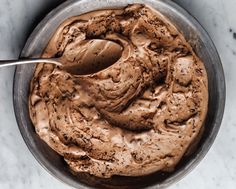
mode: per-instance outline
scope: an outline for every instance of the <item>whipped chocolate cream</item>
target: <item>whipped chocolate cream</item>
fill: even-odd
[[[38,135],[53,149],[63,157],[73,171],[78,172],[86,172],[99,177],[110,177],[114,175],[135,176],[146,175],[158,171],[172,171],[186,152],[198,138],[203,126],[207,111],[208,99],[207,75],[203,64],[181,34],[168,19],[158,12],[145,5],[135,4],[120,9],[95,11],[83,15],[70,18],[61,24],[51,39],[42,56],[47,57],[61,57],[65,60],[64,64],[81,63],[86,53],[81,56],[81,48],[86,52],[85,43],[91,39],[101,39],[110,40],[119,44],[123,47],[122,55],[114,64],[94,74],[81,76],[69,74],[55,65],[47,64],[38,64],[32,80],[29,101],[30,115]],[[86,47],[91,48],[87,43]],[[103,47],[105,53],[106,47]]]

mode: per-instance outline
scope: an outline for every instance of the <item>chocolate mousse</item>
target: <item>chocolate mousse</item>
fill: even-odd
[[[59,67],[51,64],[38,64],[32,80],[29,101],[30,116],[37,133],[50,147],[63,157],[73,171],[78,172],[85,172],[99,177],[108,178],[114,175],[133,176],[146,175],[158,171],[172,171],[178,163],[199,137],[199,133],[203,129],[208,105],[208,88],[207,75],[203,63],[194,52],[184,37],[168,19],[160,13],[148,6],[141,4],[133,4],[124,8],[107,10],[99,10],[70,18],[63,22],[55,32],[41,57],[63,57],[64,64],[77,63],[82,63],[83,58],[86,58],[86,49],[91,47],[93,43],[87,44],[89,40],[98,39],[109,40],[121,45],[123,49],[121,56],[115,63],[94,74],[76,75],[68,73]],[[81,48],[85,53],[81,57]],[[102,47],[105,53],[106,47]]]

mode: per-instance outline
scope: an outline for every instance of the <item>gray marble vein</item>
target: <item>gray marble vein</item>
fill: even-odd
[[[213,40],[220,54],[225,72],[227,87],[227,97],[225,114],[221,129],[217,138],[212,148],[202,162],[188,175],[178,183],[170,188],[173,189],[196,189],[200,188],[205,189],[219,189],[223,188],[230,189],[234,189],[236,185],[236,97],[236,90],[235,86],[236,80],[236,46],[236,0],[224,0],[174,0],[179,4],[187,9],[192,15],[196,17],[205,28]],[[54,178],[50,175],[38,164],[25,145],[17,126],[14,115],[12,101],[12,87],[14,67],[9,68],[4,68],[0,69],[0,137],[1,144],[0,161],[0,189],[23,189],[27,188],[38,189],[68,189],[70,188]],[[1,0],[0,7],[0,59],[14,58],[18,57],[27,37],[35,26],[43,17],[51,9],[64,0]]]

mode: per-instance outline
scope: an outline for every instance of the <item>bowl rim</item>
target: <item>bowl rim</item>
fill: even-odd
[[[148,0],[153,2],[155,1],[159,3],[164,4],[174,9],[179,13],[186,19],[198,28],[199,32],[200,38],[205,39],[210,43],[206,44],[210,47],[209,51],[214,54],[214,58],[218,65],[218,70],[220,87],[221,93],[219,93],[219,99],[218,106],[221,107],[216,112],[217,121],[214,126],[211,132],[211,136],[206,140],[203,148],[200,153],[196,154],[195,158],[190,160],[185,167],[185,169],[178,173],[173,175],[160,184],[160,188],[161,187],[165,188],[179,181],[194,169],[200,162],[205,156],[211,147],[219,131],[223,117],[225,106],[226,93],[226,89],[225,78],[223,68],[220,57],[214,44],[208,33],[206,31],[197,20],[195,17],[194,17],[187,11],[176,3],[172,1],[152,0]],[[71,180],[59,174],[46,165],[42,158],[43,157],[39,157],[37,152],[27,140],[27,135],[23,131],[24,129],[21,123],[21,119],[18,113],[19,108],[16,104],[17,100],[16,92],[18,89],[17,81],[21,72],[21,66],[16,66],[13,83],[13,103],[16,120],[21,134],[29,150],[42,167],[49,173],[60,181],[75,188],[75,185],[71,183]],[[68,0],[61,4],[50,12],[37,26],[33,31],[29,37],[21,53],[21,55],[26,53],[30,46],[34,38],[43,28],[43,26],[55,17],[66,7],[72,6],[75,3],[79,1],[87,1],[85,0]],[[96,188],[87,185],[82,182],[78,181],[77,186],[88,188]],[[150,189],[155,187],[155,185],[144,187]],[[106,1],[109,2],[109,0]],[[145,1],[142,2],[145,3]]]

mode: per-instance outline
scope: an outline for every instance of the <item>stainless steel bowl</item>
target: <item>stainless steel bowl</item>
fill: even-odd
[[[197,21],[187,12],[172,1],[152,0],[75,0],[69,0],[62,4],[51,12],[38,26],[29,38],[21,54],[21,57],[39,57],[46,46],[50,38],[60,24],[66,19],[72,16],[79,15],[86,12],[98,9],[104,8],[125,6],[132,3],[143,3],[148,4],[162,13],[169,18],[184,35],[191,44],[198,55],[203,61],[207,70],[209,82],[209,108],[206,121],[204,134],[195,152],[190,156],[183,158],[176,168],[175,172],[169,173],[156,173],[142,177],[126,177],[116,176],[110,179],[103,179],[94,177],[87,174],[83,174],[73,175],[66,164],[61,157],[50,148],[38,137],[30,120],[28,108],[28,100],[30,81],[33,75],[35,65],[25,65],[17,66],[15,74],[14,85],[14,105],[16,118],[22,135],[29,149],[41,165],[50,173],[63,182],[76,188],[136,188],[164,188],[178,181],[188,173],[199,163],[209,150],[219,130],[223,114],[225,102],[225,81],[221,62],[217,52],[211,40],[205,31]]]

